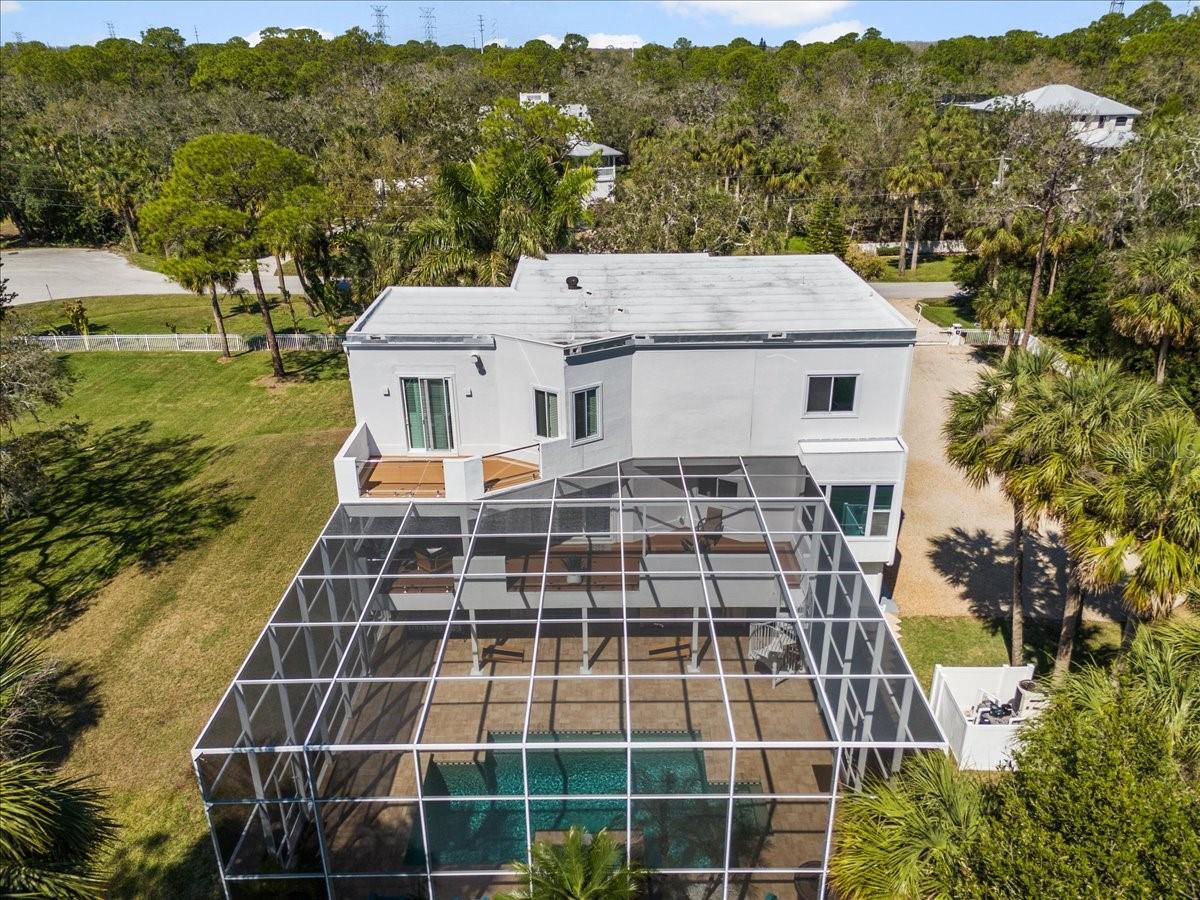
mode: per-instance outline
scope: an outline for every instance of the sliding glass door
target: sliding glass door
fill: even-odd
[[[403,378],[402,382],[405,405],[407,435],[410,449],[421,450],[447,451],[453,449],[453,430],[450,403],[449,379]]]

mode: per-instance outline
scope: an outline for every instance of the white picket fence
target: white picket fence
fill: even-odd
[[[34,338],[42,347],[59,352],[112,351],[143,351],[222,352],[223,346],[220,335],[207,333],[162,333],[154,334],[39,335]],[[340,349],[344,336],[336,334],[278,334],[277,339],[281,350],[286,351]],[[230,333],[228,339],[230,352],[239,352],[268,349],[265,335],[246,336]]]

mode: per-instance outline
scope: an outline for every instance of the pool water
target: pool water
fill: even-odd
[[[502,745],[520,743],[520,733],[493,732],[487,738],[498,749],[486,752],[480,762],[457,763],[431,762],[422,786],[425,799],[484,796],[498,799],[425,802],[432,865],[436,868],[492,868],[525,856],[524,787],[520,749],[505,750]],[[577,825],[592,833],[604,828],[624,832],[626,811],[625,799],[537,800],[538,795],[624,794],[628,791],[625,750],[573,750],[564,749],[529,751],[530,824],[536,838],[539,832],[564,830]],[[633,800],[633,830],[641,834],[644,862],[651,867],[707,868],[723,864],[726,801],[679,799],[667,801]],[[703,750],[683,746],[677,750],[633,750],[631,762],[634,793],[719,793],[728,791],[728,782],[708,782]],[[531,733],[528,741],[567,744],[580,741],[621,740],[622,734],[610,732]],[[636,732],[634,740],[661,742],[702,740],[699,732]],[[424,864],[420,833],[416,832],[407,849],[404,862],[413,866]]]

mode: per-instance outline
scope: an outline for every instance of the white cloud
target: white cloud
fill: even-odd
[[[801,44],[824,42],[831,42],[848,33],[863,33],[867,27],[864,23],[858,20],[851,19],[832,22],[812,28],[800,34],[796,38],[797,42]]]
[[[22,7],[18,0],[0,0],[0,13],[15,13],[21,11]]]
[[[508,39],[501,37],[493,38],[486,41],[485,46],[491,46],[508,47]]]
[[[636,34],[616,34],[601,32],[585,35],[590,48],[597,49],[615,48],[620,49],[636,49],[645,45],[645,39]],[[544,41],[553,47],[561,46],[564,37],[545,33],[537,36],[533,39]]]
[[[308,29],[318,32],[320,36],[326,40],[332,39],[335,35],[327,30],[304,25],[297,26],[286,26],[298,29]],[[245,40],[252,46],[256,46],[261,40],[262,29],[260,29],[244,36]]]
[[[724,18],[734,23],[775,27],[793,27],[818,22],[851,5],[854,0],[661,0],[661,5],[670,12],[684,16],[702,16],[714,15]]]

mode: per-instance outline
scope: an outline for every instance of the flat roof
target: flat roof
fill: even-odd
[[[497,334],[568,345],[622,335],[647,334],[698,334],[896,332],[900,338],[912,338],[913,325],[835,255],[718,256],[695,254],[552,254],[543,259],[522,257],[509,287],[387,287],[349,331],[349,337],[407,337]],[[569,289],[565,279],[578,277],[579,290]]]

